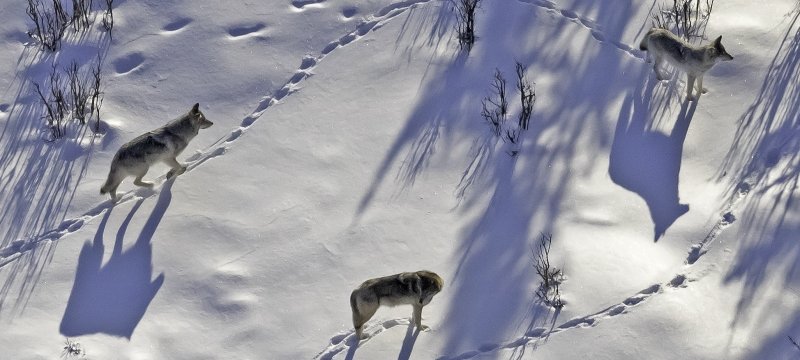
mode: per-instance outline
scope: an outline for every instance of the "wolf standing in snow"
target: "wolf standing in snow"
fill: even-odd
[[[367,280],[352,292],[350,299],[353,321],[357,340],[362,339],[362,327],[375,313],[380,306],[413,305],[413,320],[418,330],[425,329],[421,323],[421,314],[423,306],[429,304],[433,297],[442,290],[444,283],[441,277],[433,272],[423,270],[415,272],[408,272]]]
[[[654,69],[659,80],[665,79],[661,72],[660,68],[664,60],[687,74],[687,100],[696,100],[701,94],[706,92],[702,85],[704,73],[710,69],[719,61],[728,61],[734,59],[725,49],[721,43],[721,35],[709,44],[702,46],[693,46],[668,30],[657,28],[651,28],[640,43],[640,49],[648,52],[654,60]],[[692,91],[696,87],[698,96],[692,97]]]
[[[128,176],[136,176],[133,184],[145,187],[152,187],[154,183],[142,181],[142,179],[152,165],[160,161],[165,163],[172,168],[167,175],[168,179],[185,171],[187,167],[177,162],[177,157],[187,146],[190,140],[196,136],[200,130],[212,126],[213,122],[209,121],[199,109],[199,104],[195,104],[189,112],[159,128],[139,136],[122,146],[113,158],[108,178],[100,190],[101,194],[111,193],[112,201],[117,202],[116,190],[120,183]]]

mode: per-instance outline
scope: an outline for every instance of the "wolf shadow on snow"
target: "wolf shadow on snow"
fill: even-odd
[[[530,257],[530,244],[539,232],[550,230],[559,215],[561,204],[571,178],[594,166],[594,161],[582,155],[588,152],[603,154],[611,148],[614,134],[608,130],[613,119],[607,116],[616,100],[623,96],[646,96],[640,92],[630,95],[633,82],[644,83],[649,76],[650,66],[629,56],[610,44],[598,44],[589,31],[565,19],[554,19],[544,9],[514,1],[506,7],[484,7],[478,28],[478,41],[470,53],[458,55],[448,63],[431,66],[425,75],[415,107],[375,174],[372,183],[363,196],[355,216],[358,220],[369,208],[381,186],[385,186],[393,168],[397,166],[395,193],[411,188],[432,161],[460,161],[451,157],[456,150],[464,151],[461,144],[473,144],[460,183],[454,191],[460,204],[453,210],[474,218],[463,231],[455,255],[458,266],[448,280],[447,298],[459,299],[449,304],[437,330],[444,337],[442,353],[450,355],[472,350],[475,343],[501,342],[516,335],[520,330],[552,326],[556,321],[552,309],[531,302],[537,281]],[[544,110],[535,107],[530,129],[524,135],[518,156],[509,156],[498,139],[488,136],[490,130],[480,115],[480,99],[487,95],[490,80],[495,68],[500,68],[507,76],[514,97],[514,60],[530,66],[528,74],[535,83],[539,74],[559,76],[548,95],[558,99],[536,99],[549,104]],[[441,36],[435,30],[441,22],[441,13],[450,9],[425,6],[435,13],[414,34],[406,30],[398,41],[398,48],[413,52],[426,44],[442,44],[429,39]],[[620,38],[629,24],[624,21],[637,11],[629,1],[598,5],[598,19],[618,19],[604,26],[607,38]],[[577,56],[562,43],[583,43],[573,35],[585,37],[585,55]],[[530,11],[527,21],[512,21],[504,11]],[[528,33],[530,22],[549,21],[553,26]],[[691,116],[685,116],[679,124],[685,129]],[[638,78],[622,77],[620,73],[639,74]],[[683,138],[684,129],[676,129],[676,137]],[[603,84],[599,92],[592,84]]]
[[[174,181],[170,180],[164,184],[153,209],[145,223],[133,246],[123,251],[123,247],[130,222],[144,201],[140,200],[134,205],[117,232],[113,250],[110,258],[103,265],[104,251],[104,231],[112,210],[104,215],[93,241],[84,245],[79,256],[75,279],[60,327],[61,334],[68,337],[99,333],[130,339],[135,329],[145,313],[149,305],[163,284],[165,277],[163,273],[153,279],[152,250],[151,241],[171,202],[171,186]]]
[[[638,86],[635,92],[625,98],[618,120],[610,155],[609,172],[612,181],[624,188],[635,193],[644,199],[654,224],[654,242],[658,240],[675,221],[689,211],[689,204],[680,204],[679,184],[683,147],[690,123],[696,108],[696,102],[683,102],[671,131],[667,134],[657,129],[658,121],[653,120],[666,118],[666,106],[663,106],[669,94],[662,91],[654,91],[657,86],[663,90],[654,77],[648,75],[651,71],[644,71],[642,85]]]

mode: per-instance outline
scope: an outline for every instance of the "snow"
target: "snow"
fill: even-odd
[[[761,3],[739,0],[716,2],[707,31],[710,38],[720,34],[734,60],[716,65],[704,79],[709,91],[698,102],[684,103],[684,75],[659,83],[638,46],[655,8],[651,1],[519,0],[483,4],[478,15],[478,40],[469,55],[458,51],[449,4],[441,1],[338,0],[237,3],[196,0],[191,2],[115,1],[113,40],[100,30],[99,21],[83,38],[69,33],[63,49],[52,55],[28,44],[25,4],[8,1],[0,18],[0,147],[0,355],[4,359],[51,359],[60,356],[66,337],[81,344],[90,359],[579,359],[792,359],[800,354],[787,337],[800,338],[800,211],[796,204],[800,146],[797,92],[800,6],[790,0]],[[153,190],[135,188],[130,178],[120,186],[121,201],[115,205],[98,193],[116,149],[130,139],[184,113],[196,102],[215,126],[201,131],[179,158],[190,166],[186,174],[165,181],[166,165],[155,166],[146,177],[159,181]],[[44,80],[52,62],[90,64],[100,53],[104,58],[104,99],[100,134],[75,125],[66,139],[46,143],[41,108],[30,82]],[[445,288],[422,312],[430,331],[414,332],[409,307],[381,308],[366,328],[367,339],[354,347],[349,292],[368,278],[423,269],[435,271],[445,279]],[[532,123],[517,149],[493,137],[479,112],[496,68],[513,83],[515,60],[527,66],[538,93]],[[558,312],[536,301],[537,278],[531,252],[542,232],[553,234],[552,260],[567,275],[561,289],[566,306]]]

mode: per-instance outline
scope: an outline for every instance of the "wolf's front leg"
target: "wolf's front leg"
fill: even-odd
[[[688,101],[697,100],[693,97],[692,93],[693,89],[695,86],[695,76],[688,74],[687,75],[687,91],[686,100]]]
[[[172,157],[171,158],[167,158],[165,161],[167,165],[169,165],[172,169],[167,173],[167,177],[168,179],[173,177],[174,176],[182,174],[186,171],[187,167],[183,165],[178,162],[176,158]]]
[[[421,324],[422,314],[421,316],[423,305],[419,304],[414,304],[413,307],[413,313],[412,320],[414,323],[418,331],[426,330],[430,327]]]
[[[700,94],[704,94],[708,92],[708,89],[703,87],[703,75],[700,75],[697,79],[697,83],[696,90],[699,97]]]

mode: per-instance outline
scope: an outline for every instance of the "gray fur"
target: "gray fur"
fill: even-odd
[[[380,306],[413,305],[413,321],[418,330],[426,328],[421,324],[421,313],[424,306],[430,303],[433,297],[442,290],[444,283],[440,276],[430,271],[423,270],[415,272],[406,272],[384,277],[367,280],[351,293],[350,301],[353,318],[353,323],[357,339],[361,339],[363,325],[372,317]]]
[[[190,140],[198,134],[199,130],[210,127],[213,123],[207,119],[199,109],[199,104],[195,104],[190,111],[183,115],[159,128],[139,136],[120,147],[113,159],[108,177],[100,192],[103,194],[110,193],[112,199],[115,203],[117,200],[116,189],[124,179],[130,176],[135,176],[134,185],[146,187],[152,187],[154,183],[142,181],[143,177],[152,165],[159,162],[164,162],[172,168],[167,174],[168,178],[181,174],[185,171],[186,167],[178,162],[177,157],[187,146]]]
[[[667,79],[661,72],[660,68],[665,60],[687,74],[687,100],[694,100],[707,90],[703,88],[703,75],[719,61],[730,61],[734,57],[727,52],[721,42],[721,35],[709,44],[700,46],[691,45],[676,35],[667,30],[658,28],[651,28],[640,43],[640,49],[648,52],[654,61],[654,69],[659,80]],[[692,96],[693,88],[697,89],[697,97]]]

